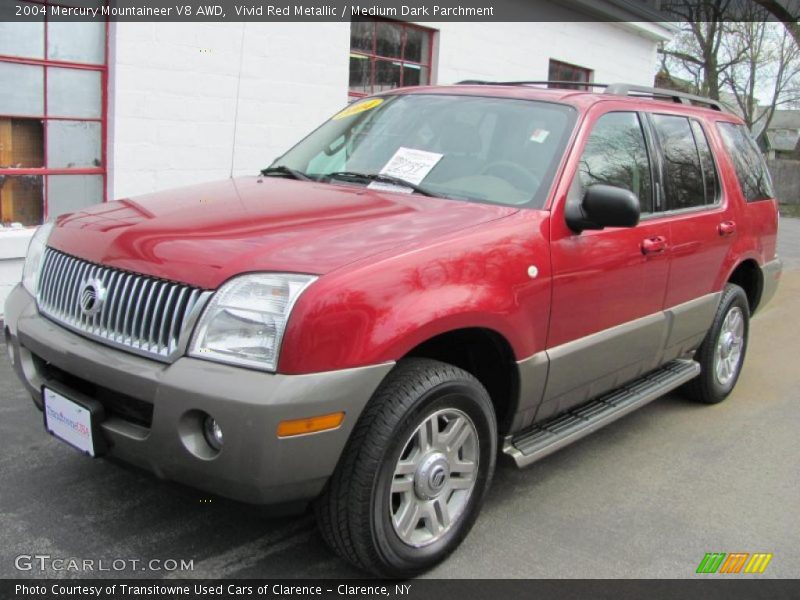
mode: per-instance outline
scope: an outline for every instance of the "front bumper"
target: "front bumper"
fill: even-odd
[[[5,307],[6,328],[15,370],[41,410],[41,388],[45,383],[66,394],[94,397],[106,407],[106,419],[100,424],[111,457],[148,469],[161,478],[177,481],[219,495],[251,503],[278,504],[311,499],[318,494],[333,471],[359,415],[381,381],[394,365],[390,363],[347,370],[301,375],[270,374],[184,357],[168,365],[102,345],[62,328],[40,314],[31,295],[19,284],[10,294]],[[338,429],[294,437],[277,438],[277,425],[284,420],[305,418],[344,410],[346,418]],[[216,456],[209,452],[199,430],[198,410],[213,416],[224,430],[224,446]]]

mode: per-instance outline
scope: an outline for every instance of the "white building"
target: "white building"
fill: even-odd
[[[647,22],[579,22],[578,9],[561,8],[564,22],[479,23],[475,22],[404,23],[385,21],[282,23],[0,23],[0,224],[0,314],[7,291],[20,279],[23,255],[34,227],[42,221],[89,204],[189,184],[257,172],[313,128],[355,97],[394,87],[424,83],[448,84],[467,79],[506,80],[566,79],[571,81],[628,82],[652,86],[658,43],[671,35],[670,25]],[[591,3],[594,14],[603,6],[611,14],[645,19],[623,0],[600,0]]]

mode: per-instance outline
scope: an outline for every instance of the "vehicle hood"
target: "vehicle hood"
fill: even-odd
[[[69,254],[93,262],[213,290],[230,277],[244,272],[273,271],[323,274],[369,256],[392,249],[428,243],[445,234],[513,214],[519,209],[369,189],[363,186],[322,184],[271,177],[246,177],[168,191],[96,205],[59,218],[47,245]]]

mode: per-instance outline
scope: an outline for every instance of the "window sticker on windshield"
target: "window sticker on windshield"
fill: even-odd
[[[544,143],[549,135],[550,132],[548,130],[536,128],[532,133],[530,137],[530,140],[537,143]]]
[[[381,170],[380,174],[399,178],[414,184],[419,184],[437,164],[443,156],[442,154],[408,148],[400,147]]]
[[[385,101],[379,97],[365,101],[356,103],[349,106],[332,117],[333,120],[338,120],[349,117],[374,108]]]

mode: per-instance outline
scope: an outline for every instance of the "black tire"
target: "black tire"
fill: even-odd
[[[701,345],[696,352],[694,358],[702,366],[700,375],[686,384],[682,389],[684,395],[696,401],[708,404],[715,404],[723,401],[731,392],[737,383],[745,358],[749,333],[749,318],[750,314],[747,296],[742,288],[734,284],[727,284],[724,290],[713,323]],[[725,321],[729,314],[738,309],[743,321],[743,340],[738,360],[729,379],[721,381],[717,374],[715,366],[715,355]]]
[[[443,560],[462,542],[476,520],[494,472],[497,448],[497,430],[495,413],[489,395],[477,379],[462,369],[435,360],[414,358],[401,361],[380,386],[360,417],[335,471],[314,508],[322,536],[335,552],[358,567],[380,576],[404,578],[419,574]],[[390,513],[391,490],[395,467],[411,436],[421,424],[442,410],[455,410],[469,417],[476,433],[478,462],[475,482],[459,516],[440,538],[423,547],[414,547],[404,542],[395,530]]]

